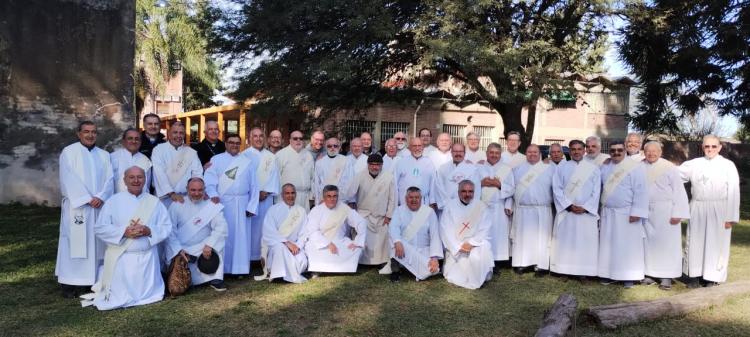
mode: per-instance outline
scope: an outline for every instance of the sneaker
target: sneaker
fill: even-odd
[[[227,288],[223,280],[214,280],[209,282],[209,284],[211,288],[218,292],[222,292],[227,290]]]
[[[630,289],[634,287],[634,282],[632,281],[624,281],[623,284],[625,289]]]

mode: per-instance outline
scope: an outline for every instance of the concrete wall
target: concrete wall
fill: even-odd
[[[75,129],[80,121],[90,119],[99,125],[99,146],[110,148],[124,128],[134,125],[132,76],[134,48],[134,0],[2,0],[0,4],[0,203],[10,202],[59,204],[58,157],[62,148],[76,140]]]

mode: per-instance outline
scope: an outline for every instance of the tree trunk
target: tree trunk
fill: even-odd
[[[587,313],[602,327],[613,329],[623,325],[633,324],[638,322],[658,319],[664,317],[683,315],[690,312],[707,308],[723,303],[727,298],[734,297],[750,292],[750,281],[739,281],[708,288],[695,289],[688,292],[661,299],[649,301],[617,304],[591,307]]]
[[[545,313],[542,323],[542,325],[536,333],[534,337],[563,337],[567,335],[576,319],[577,301],[573,295],[569,294],[561,294],[549,311]]]
[[[501,117],[504,125],[503,135],[507,140],[507,134],[512,131],[520,132],[521,138],[521,142],[520,151],[525,152],[526,147],[531,143],[535,124],[536,104],[537,99],[532,99],[533,107],[532,109],[530,104],[528,111],[527,126],[524,127],[522,119],[522,109],[527,104],[519,103],[508,103],[490,102],[491,106],[496,110]]]

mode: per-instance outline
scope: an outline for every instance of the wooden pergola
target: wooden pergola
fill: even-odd
[[[162,124],[163,129],[167,129],[173,120],[180,120],[186,127],[186,137],[189,143],[195,134],[191,127],[196,124],[198,125],[197,136],[197,141],[200,142],[204,137],[205,125],[207,121],[217,121],[222,137],[226,134],[228,127],[229,121],[237,121],[237,127],[236,133],[239,134],[243,141],[243,150],[247,145],[246,135],[247,123],[247,112],[250,106],[238,104],[233,104],[229,105],[225,105],[184,112],[172,115],[161,116]]]

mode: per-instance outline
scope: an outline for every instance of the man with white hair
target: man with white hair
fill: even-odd
[[[171,233],[172,225],[165,207],[156,197],[144,192],[145,172],[138,165],[125,170],[124,179],[128,190],[113,195],[103,207],[95,226],[96,237],[107,245],[103,265],[96,284],[92,287],[92,293],[81,296],[83,306],[95,305],[100,311],[148,304],[162,300],[164,293],[164,284],[160,270],[158,246]]]
[[[548,162],[551,164],[558,165],[567,160],[563,151],[563,150],[562,146],[558,143],[554,143],[550,145],[549,150],[549,158]]]
[[[133,166],[140,166],[146,173],[146,180],[144,186],[144,190],[148,191],[151,184],[151,162],[146,155],[139,152],[141,144],[141,134],[134,128],[128,128],[123,133],[121,142],[122,148],[116,150],[110,154],[110,159],[113,171],[114,185],[115,193],[126,191],[125,183],[123,178],[125,170]]]
[[[494,265],[491,245],[488,239],[488,234],[491,223],[488,212],[484,212],[485,204],[474,196],[475,185],[469,180],[460,181],[458,190],[459,198],[450,202],[445,208],[440,220],[441,235],[446,252],[444,270],[443,274],[448,282],[464,288],[473,289],[480,288],[486,280],[491,279]]]
[[[319,130],[315,130],[311,135],[310,142],[306,148],[306,149],[311,156],[314,161],[317,161],[325,155],[326,151],[324,147],[325,140],[325,136],[323,132]]]
[[[511,167],[501,161],[502,146],[497,143],[491,143],[488,147],[486,153],[487,160],[481,166],[481,200],[487,204],[487,211],[490,215],[491,226],[489,232],[489,240],[491,243],[493,258],[495,262],[494,273],[500,274],[500,262],[510,260],[510,216],[512,213],[512,199],[515,189],[515,182]]]
[[[408,139],[407,135],[403,132],[400,131],[395,133],[393,137],[396,141],[396,143],[398,150],[398,155],[403,157],[407,157],[411,154],[409,149],[407,148],[408,144],[408,142],[407,144]]]
[[[466,135],[466,140],[465,159],[469,161],[474,164],[476,164],[482,161],[486,160],[485,152],[480,149],[480,138],[478,134],[472,131]]]
[[[314,183],[315,201],[315,205],[319,205],[322,201],[323,193],[323,187],[330,185],[338,186],[338,195],[343,203],[348,199],[349,188],[354,178],[352,163],[347,157],[339,153],[340,147],[340,143],[337,138],[333,137],[325,141],[326,155],[317,161],[315,165]]]
[[[434,167],[439,168],[444,164],[450,162],[452,158],[451,151],[451,144],[452,146],[451,136],[447,133],[440,133],[437,138],[436,143],[437,146],[435,150],[429,153],[428,157],[433,163]]]
[[[353,138],[350,143],[350,154],[347,155],[347,157],[351,162],[355,176],[367,169],[367,162],[368,156],[363,154],[363,147],[362,142],[360,138]]]
[[[739,214],[740,196],[738,172],[734,163],[719,154],[722,147],[719,138],[713,135],[708,135],[703,138],[702,144],[704,157],[694,159],[684,162],[679,168],[683,182],[691,182],[691,188],[690,219],[688,227],[687,254],[683,272],[693,279],[688,286],[694,287],[698,286],[699,276],[709,287],[726,281],[730,248],[731,228],[739,222]]]
[[[549,247],[554,219],[552,209],[553,198],[552,191],[552,180],[556,169],[555,165],[542,162],[540,150],[536,144],[530,144],[526,150],[527,162],[519,165],[513,170],[515,185],[515,192],[513,198],[514,210],[511,227],[512,253],[512,264],[517,273],[521,273],[529,267],[534,266],[536,276],[541,277],[545,271],[549,271],[549,262],[550,256]]]
[[[586,154],[585,159],[593,163],[598,166],[602,166],[603,162],[611,157],[607,154],[601,153],[601,139],[597,136],[590,136],[585,139],[586,145]]]
[[[339,201],[339,188],[334,185],[327,185],[322,188],[322,202],[313,208],[310,212],[303,232],[308,236],[304,249],[308,256],[309,264],[308,270],[315,273],[322,272],[345,273],[352,273],[356,272],[359,260],[364,246],[367,233],[367,222],[354,210],[344,203]],[[355,238],[350,238],[353,229],[356,234]]]
[[[569,144],[571,159],[557,167],[553,180],[553,193],[555,204],[556,214],[552,237],[550,271],[560,274],[577,275],[581,281],[585,281],[588,277],[597,275],[598,257],[599,252],[598,245],[599,234],[598,223],[598,211],[600,198],[601,182],[600,171],[597,165],[583,159],[584,149],[584,143],[579,140],[572,140]]]
[[[173,122],[168,131],[168,142],[157,145],[153,150],[151,161],[152,159],[153,180],[155,188],[156,196],[159,197],[167,208],[173,202],[184,202],[184,197],[187,193],[186,188],[188,180],[193,177],[203,177],[203,167],[195,150],[185,144],[185,126],[178,120]]]
[[[659,288],[663,290],[671,290],[672,278],[679,278],[682,274],[682,249],[681,220],[689,218],[690,214],[687,195],[677,167],[670,162],[662,158],[662,145],[654,140],[644,145],[645,160],[643,164],[646,170],[647,184],[649,192],[649,213],[645,223],[645,273],[648,277],[644,281],[645,285],[654,283],[652,277],[660,279]]]
[[[401,265],[415,276],[417,280],[422,280],[439,273],[439,265],[438,260],[443,257],[443,248],[440,236],[438,219],[433,209],[423,204],[421,198],[421,191],[415,187],[409,187],[405,199],[405,203],[397,208],[389,225],[390,239],[392,246],[391,274],[390,278],[393,283],[399,281],[401,272]]]
[[[642,144],[643,140],[641,135],[637,133],[629,133],[626,138],[625,145],[627,152],[629,158],[639,162],[644,159],[644,155],[641,149]]]
[[[502,162],[508,165],[512,168],[514,168],[519,165],[526,161],[525,155],[520,152],[519,150],[521,143],[520,133],[515,131],[510,131],[507,135],[507,150],[503,152],[501,158]]]
[[[625,145],[621,142],[614,142],[609,146],[611,161],[601,166],[601,179],[602,183],[599,238],[598,275],[606,285],[611,281],[622,281],[626,289],[633,287],[635,281],[641,281],[645,275],[645,255],[644,239],[645,235],[643,221],[649,214],[648,190],[646,184],[646,175],[644,167],[641,163],[625,158]]]
[[[395,170],[394,175],[396,180],[397,192],[397,200],[403,200],[406,194],[406,190],[410,187],[414,186],[419,188],[422,192],[422,202],[435,208],[437,207],[437,200],[439,192],[437,186],[437,173],[435,168],[430,160],[423,156],[423,146],[419,138],[413,138],[410,142],[410,155],[401,159]]]
[[[205,186],[203,179],[195,177],[188,180],[188,200],[183,203],[172,203],[168,210],[173,225],[173,229],[166,242],[166,254],[167,262],[178,256],[188,262],[191,276],[191,282],[193,286],[208,283],[215,291],[226,291],[224,280],[223,253],[228,232],[228,225],[222,212],[224,206],[220,203],[216,204],[209,200],[204,200]],[[210,261],[215,253],[218,260],[217,269],[212,272],[202,270],[198,267],[199,259]]]
[[[225,144],[219,139],[220,133],[218,122],[214,120],[205,121],[204,137],[202,141],[191,146],[196,151],[204,170],[207,169],[206,164],[210,161],[211,157],[226,151]]]
[[[458,183],[464,180],[471,180],[476,186],[480,186],[480,173],[478,169],[479,166],[465,159],[465,145],[456,143],[452,145],[451,150],[453,159],[452,162],[446,163],[438,169],[436,179],[439,195],[437,202],[438,209],[442,210],[450,201],[458,197],[456,191],[458,187]]]
[[[263,236],[265,267],[267,277],[269,281],[279,278],[291,283],[301,283],[307,280],[301,274],[307,269],[308,261],[303,246],[306,239],[304,228],[307,217],[305,209],[294,202],[297,198],[295,188],[292,184],[287,183],[282,186],[282,202],[273,205],[269,210],[264,221]]]
[[[304,147],[304,139],[301,131],[295,130],[290,134],[289,145],[276,154],[277,164],[279,168],[280,184],[292,184],[295,188],[296,199],[295,204],[304,208],[306,212],[309,211],[310,205],[311,192],[313,184],[314,166],[314,161],[312,157]]]
[[[398,155],[398,150],[397,145],[395,139],[391,138],[385,142],[385,153],[383,156],[383,171],[393,173],[395,172],[395,168],[402,157]]]

